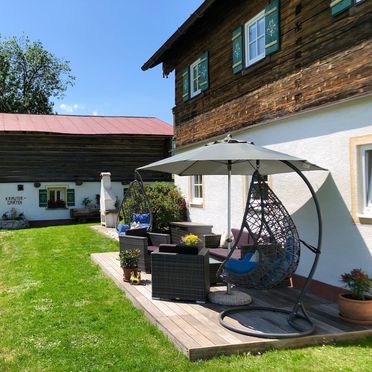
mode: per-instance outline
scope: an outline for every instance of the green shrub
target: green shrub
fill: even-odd
[[[168,232],[169,228],[168,223],[174,221],[187,221],[187,212],[186,203],[179,189],[174,184],[165,182],[155,182],[153,186],[147,184],[145,188],[148,199],[153,215],[153,231],[158,232]]]

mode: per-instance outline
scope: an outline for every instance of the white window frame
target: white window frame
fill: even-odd
[[[372,169],[370,172],[368,167],[371,167],[372,159],[372,144],[368,144],[360,146],[360,164],[361,170],[360,172],[361,176],[362,206],[360,216],[363,217],[372,218]]]
[[[61,196],[60,200],[64,201],[65,205],[65,207],[58,207],[61,208],[67,208],[67,191],[68,187],[66,186],[58,185],[52,186],[46,186],[47,194],[47,204],[48,206],[50,199],[51,201],[50,195],[51,191],[54,191],[56,194],[59,190],[61,192]],[[49,209],[55,209],[53,208],[51,208],[49,206]],[[55,208],[56,209],[58,209],[59,208]]]
[[[203,206],[204,194],[204,180],[202,175],[194,175],[196,176],[191,176],[190,184],[191,198],[191,205]],[[199,192],[196,192],[197,188],[199,189]]]
[[[201,58],[198,58],[197,60],[190,65],[190,97],[192,98],[201,93],[202,91],[201,87],[200,86],[200,68]],[[197,88],[198,89],[194,90],[194,81],[196,79],[197,84]],[[197,76],[195,76],[194,71],[195,66],[197,69]]]
[[[263,10],[245,24],[245,55],[246,67],[250,66],[259,61],[265,58],[265,30],[264,33],[264,52],[259,55],[258,55],[254,58],[250,59],[249,56],[249,47],[251,40],[250,42],[249,35],[249,27],[256,23],[262,18],[265,20],[265,10]],[[256,37],[256,43],[258,39]],[[264,24],[264,30],[265,28],[265,23]]]

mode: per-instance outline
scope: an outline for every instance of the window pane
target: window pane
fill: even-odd
[[[250,60],[256,58],[257,54],[257,44],[258,43],[254,42],[249,45],[249,58]]]
[[[249,41],[254,41],[257,37],[257,26],[255,22],[254,24],[249,27]]]
[[[257,37],[263,36],[265,32],[265,20],[266,19],[262,18],[257,22],[258,26],[257,28],[258,30],[257,35],[258,33]]]
[[[258,39],[258,55],[260,55],[264,53],[265,51],[265,42],[264,37],[262,37]]]

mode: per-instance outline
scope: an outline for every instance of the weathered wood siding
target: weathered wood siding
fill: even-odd
[[[174,113],[177,141],[178,146],[197,141],[249,125],[273,119],[309,108],[351,97],[372,93],[372,1],[367,1],[350,9],[336,17],[332,17],[328,0],[282,0],[280,16],[281,24],[281,50],[237,74],[233,74],[231,66],[232,45],[231,40],[232,31],[238,26],[242,25],[262,10],[267,2],[256,0],[219,1],[194,27],[168,54],[166,64],[176,69],[176,105]],[[192,63],[204,50],[208,50],[209,56],[210,85],[207,91],[185,103],[182,100],[182,72],[184,67]]]
[[[169,156],[170,138],[161,137],[108,135],[104,136],[91,136],[19,133],[0,133],[0,182],[20,182],[73,181],[77,180],[84,181],[99,181],[101,171],[111,172],[113,181],[131,181],[134,177],[134,170],[138,167]],[[170,180],[169,175],[159,173],[141,172],[145,181],[162,180]]]

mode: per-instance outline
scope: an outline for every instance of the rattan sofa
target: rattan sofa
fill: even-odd
[[[156,251],[151,254],[152,274],[152,297],[158,299],[165,299],[204,302],[206,301],[210,286],[209,269],[209,249],[203,248],[196,254],[182,254],[179,249],[178,253],[172,252],[162,252]]]
[[[135,236],[127,235],[119,236],[119,242],[120,252],[130,249],[139,249],[140,253],[140,257],[138,265],[139,270],[144,271],[147,273],[151,273],[151,253],[157,249],[160,244],[170,244],[170,234],[165,234],[149,232],[145,232],[142,236]]]

